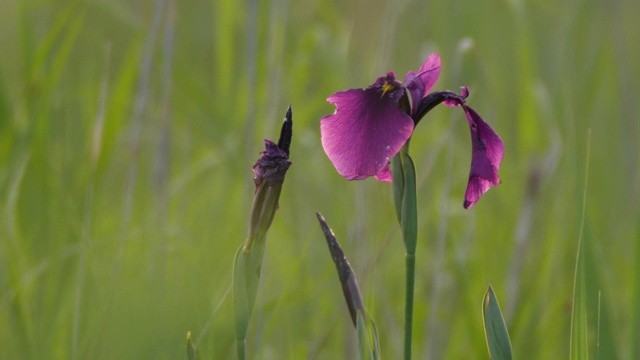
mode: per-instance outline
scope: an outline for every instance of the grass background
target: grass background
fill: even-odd
[[[248,341],[251,359],[353,359],[355,336],[331,260],[313,212],[321,211],[334,230],[357,273],[366,304],[379,329],[384,359],[401,358],[404,255],[388,183],[343,181],[324,154],[319,139],[319,118],[334,111],[324,99],[337,90],[366,86],[391,69],[401,78],[410,70],[417,70],[429,53],[438,51],[444,63],[436,89],[471,88],[469,102],[502,137],[506,148],[499,187],[490,191],[470,212],[461,209],[470,158],[469,133],[461,110],[438,107],[421,122],[411,143],[418,174],[419,233],[414,340],[415,359],[487,359],[480,305],[488,283],[493,285],[509,327],[516,359],[568,358],[574,273],[586,176],[588,184],[583,236],[587,329],[591,358],[638,359],[640,338],[640,155],[637,95],[640,91],[639,5],[632,0],[504,1],[235,1],[15,1],[0,1],[0,344],[0,359],[184,359],[186,330],[193,331],[201,359],[234,358],[230,287],[233,256],[245,237],[253,191],[251,168],[265,138],[276,139],[287,105],[293,104],[294,132],[290,169],[267,245],[262,281]],[[590,172],[585,173],[588,131],[591,135]]]

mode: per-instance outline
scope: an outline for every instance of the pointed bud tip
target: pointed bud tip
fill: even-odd
[[[280,137],[278,141],[278,147],[282,149],[289,157],[290,154],[290,147],[292,139],[293,133],[292,129],[293,125],[292,114],[292,110],[291,105],[289,105],[282,125],[281,130]]]
[[[465,199],[465,202],[464,200],[463,205],[464,209],[468,210],[475,204],[470,201]]]

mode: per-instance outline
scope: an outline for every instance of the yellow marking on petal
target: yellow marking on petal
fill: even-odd
[[[385,83],[383,86],[383,91],[381,97],[382,99],[386,93],[390,90],[394,89],[395,87],[396,86],[392,83]]]

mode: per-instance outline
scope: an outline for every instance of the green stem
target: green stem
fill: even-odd
[[[245,340],[243,338],[242,340],[238,339],[236,341],[237,356],[237,360],[245,360],[246,358]]]
[[[413,308],[415,273],[415,254],[406,253],[406,281],[405,304],[405,326],[404,349],[404,360],[411,360],[412,348],[412,336],[413,314]]]
[[[406,273],[405,274],[406,285],[405,300],[405,326],[404,349],[404,360],[411,360],[414,291],[415,275],[415,254],[417,239],[417,214],[416,191],[416,180],[414,163],[408,153],[409,145],[408,141],[393,160],[392,164],[394,195],[394,199],[396,203],[396,209],[402,232],[405,248]]]

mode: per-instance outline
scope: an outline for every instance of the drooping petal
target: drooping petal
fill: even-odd
[[[470,209],[486,191],[500,183],[498,172],[504,153],[504,145],[501,139],[493,129],[472,109],[466,105],[462,105],[464,110],[470,127],[472,144],[472,158],[469,178],[463,205],[465,209]]]
[[[414,108],[435,84],[439,76],[441,64],[438,54],[432,53],[426,60],[420,68],[417,74],[410,70],[405,77],[405,87],[409,90]]]
[[[391,182],[391,177],[388,173],[388,162],[400,149],[412,134],[414,124],[412,119],[400,109],[398,102],[404,92],[401,84],[396,81],[393,73],[389,73],[387,77],[383,77],[366,89],[352,89],[335,93],[326,100],[337,106],[334,115],[325,116],[321,121],[321,140],[325,152],[334,165],[337,171],[348,180],[361,180],[371,176],[377,176],[377,180]]]
[[[457,98],[452,98],[446,99],[443,101],[445,105],[449,107],[462,105],[465,101],[465,100],[469,95],[469,90],[467,86],[462,86],[461,89],[460,96]]]
[[[425,96],[415,105],[412,117],[417,125],[424,116],[433,108],[441,103],[443,103],[450,107],[462,105],[466,101],[464,97],[453,92],[444,90],[446,91],[438,91],[430,93]]]

